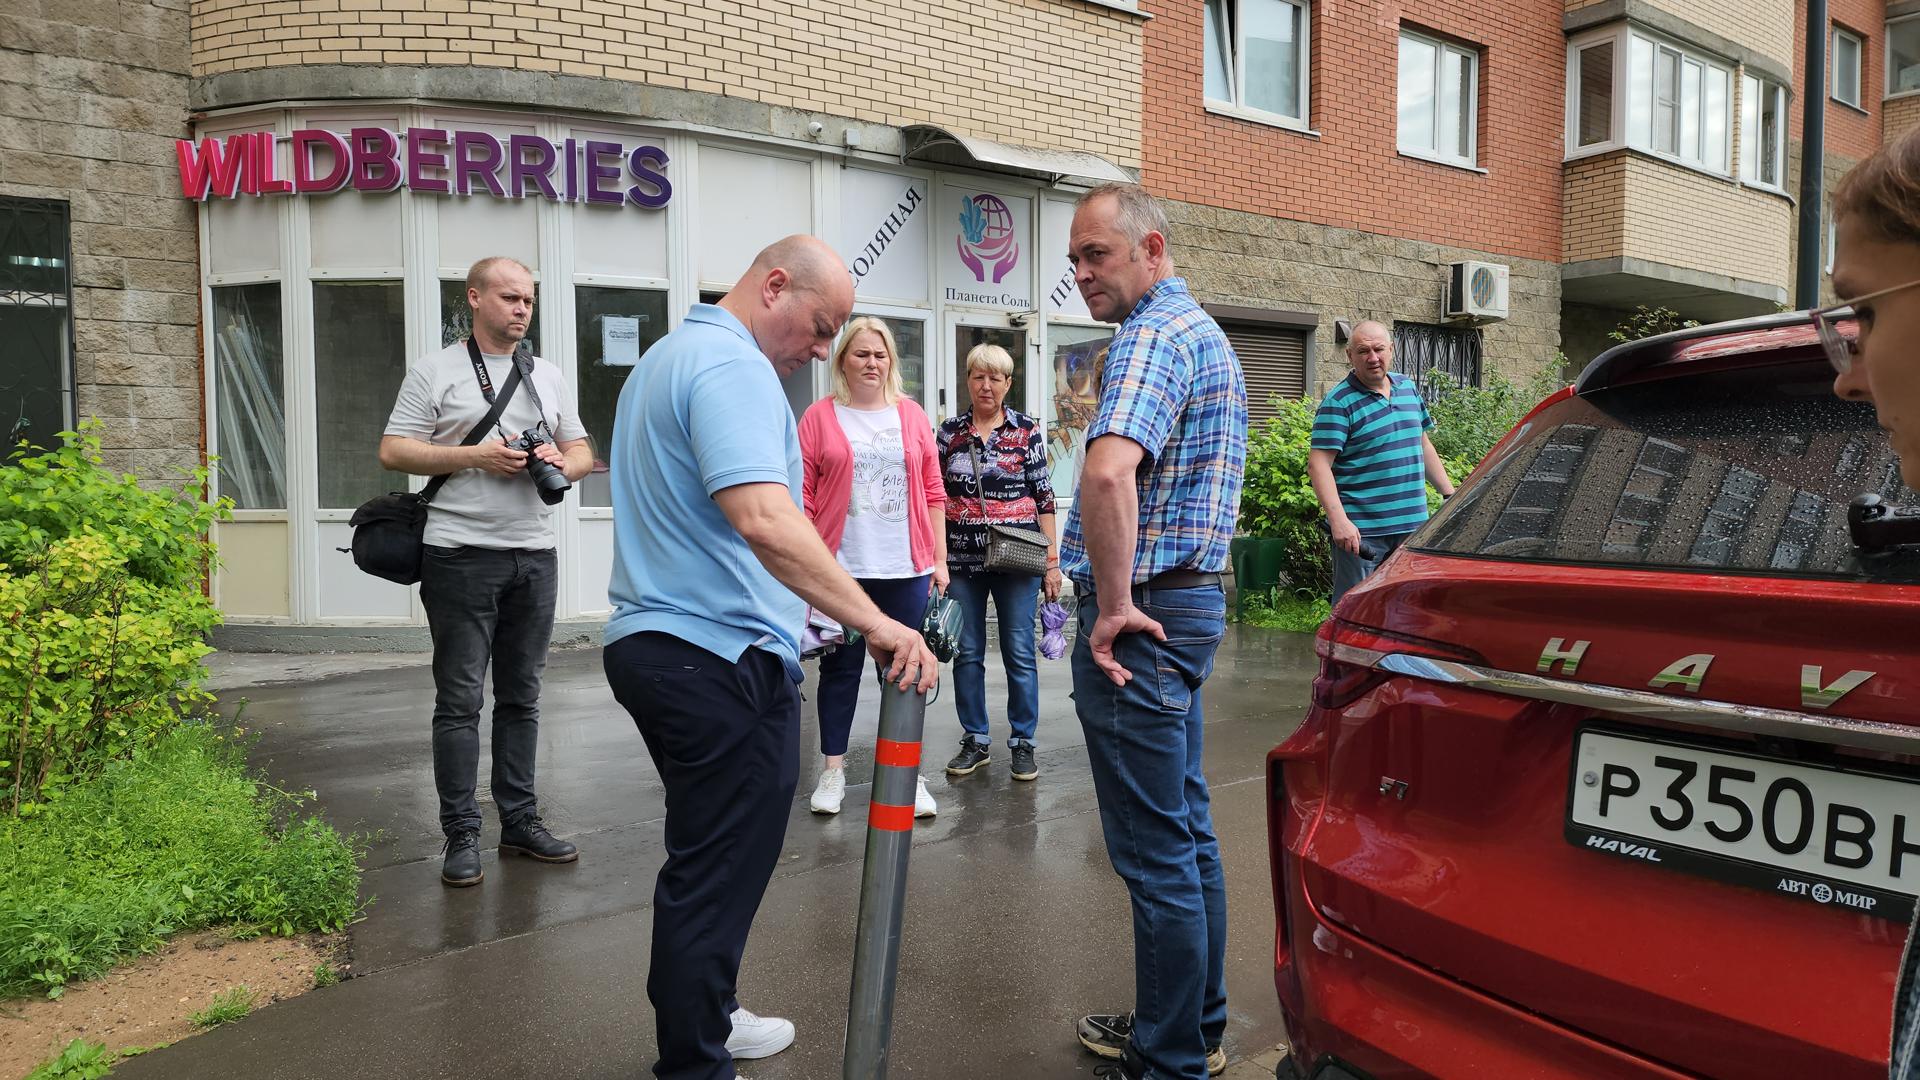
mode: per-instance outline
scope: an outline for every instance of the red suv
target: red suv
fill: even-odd
[[[1303,725],[1269,755],[1270,835],[1277,917],[1276,984],[1296,1053],[1279,1075],[1302,1077],[1886,1077],[1894,975],[1920,883],[1920,549],[1896,546],[1915,521],[1887,511],[1914,501],[1870,406],[1837,400],[1813,329],[1802,313],[1682,331],[1610,350],[1511,431],[1456,496],[1321,626],[1312,707]]]

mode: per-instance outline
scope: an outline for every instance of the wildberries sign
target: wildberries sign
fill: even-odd
[[[557,143],[535,135],[513,134],[505,140],[487,131],[411,127],[402,132],[361,126],[344,134],[326,129],[299,129],[284,138],[268,131],[176,141],[180,188],[187,199],[331,193],[349,189],[373,194],[405,188],[419,193],[504,198],[542,197],[554,201],[661,208],[669,202],[673,190],[665,171],[669,159],[665,149],[653,144],[628,145],[618,141],[569,138]],[[284,140],[291,148],[291,175],[279,176],[278,144]]]

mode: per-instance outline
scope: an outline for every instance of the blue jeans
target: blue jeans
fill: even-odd
[[[485,677],[491,665],[494,696],[491,732],[491,792],[503,826],[537,811],[534,784],[542,678],[552,633],[557,593],[557,555],[552,549],[525,550],[427,546],[422,561],[420,598],[427,614],[433,645],[432,669],[436,690],[432,727],[433,764],[443,832],[448,834],[483,825],[475,794],[480,746],[479,725]]]
[[[1225,984],[1226,892],[1202,760],[1203,716],[1201,692],[1224,632],[1225,596],[1217,586],[1168,590],[1135,589],[1135,604],[1164,628],[1164,643],[1143,634],[1127,634],[1114,641],[1114,657],[1134,675],[1125,686],[1117,686],[1094,663],[1089,640],[1099,610],[1094,595],[1082,596],[1072,666],[1076,710],[1084,730],[1110,862],[1127,885],[1132,903],[1136,981],[1132,1050],[1154,1080],[1206,1080],[1206,1048],[1221,1044],[1227,1017]]]
[[[1373,550],[1375,557],[1371,559],[1345,551],[1336,544],[1332,546],[1333,578],[1331,602],[1337,604],[1347,591],[1357,586],[1397,549],[1410,533],[1402,533],[1384,536],[1362,535],[1363,547]]]
[[[847,751],[851,726],[860,691],[861,676],[867,665],[869,656],[865,643],[833,648],[821,657],[817,694],[817,708],[822,755],[831,757],[844,755]],[[897,579],[856,579],[863,589],[888,617],[917,630],[924,621],[929,601],[929,575]]]
[[[1012,731],[1009,746],[1032,745],[1037,728],[1038,710],[1038,682],[1035,624],[1040,579],[1032,575],[997,573],[955,574],[951,578],[948,593],[962,605],[963,619],[961,638],[953,664],[954,696],[957,714],[969,740],[984,746],[991,743],[985,697],[985,669],[986,603],[990,596],[999,618],[998,634],[1001,658],[1008,677],[1007,717]]]

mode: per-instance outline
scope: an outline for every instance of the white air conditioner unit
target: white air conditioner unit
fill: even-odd
[[[1473,261],[1451,263],[1445,306],[1445,317],[1449,319],[1468,319],[1476,321],[1505,320],[1509,314],[1509,269],[1506,265]]]

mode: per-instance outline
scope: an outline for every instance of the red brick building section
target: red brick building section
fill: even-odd
[[[1156,194],[1169,199],[1491,252],[1518,258],[1559,261],[1561,248],[1561,208],[1566,52],[1561,0],[1375,0],[1317,0],[1311,7],[1310,125],[1318,136],[1206,112],[1203,91],[1203,3],[1198,0],[1144,0],[1154,17],[1144,28],[1143,182]],[[1399,155],[1397,148],[1398,36],[1402,26],[1479,48],[1478,164],[1484,174]]]
[[[1854,109],[1832,99],[1833,56],[1830,38],[1827,49],[1826,85],[1816,88],[1826,103],[1825,126],[1825,149],[1828,157],[1856,162],[1872,154],[1882,143],[1882,103],[1885,96],[1886,6],[1884,0],[1828,0],[1829,21],[1859,36],[1862,40],[1860,110]],[[1795,5],[1795,98],[1790,105],[1792,138],[1797,141],[1803,138],[1803,93],[1807,92],[1805,65],[1806,6],[1803,0]]]

